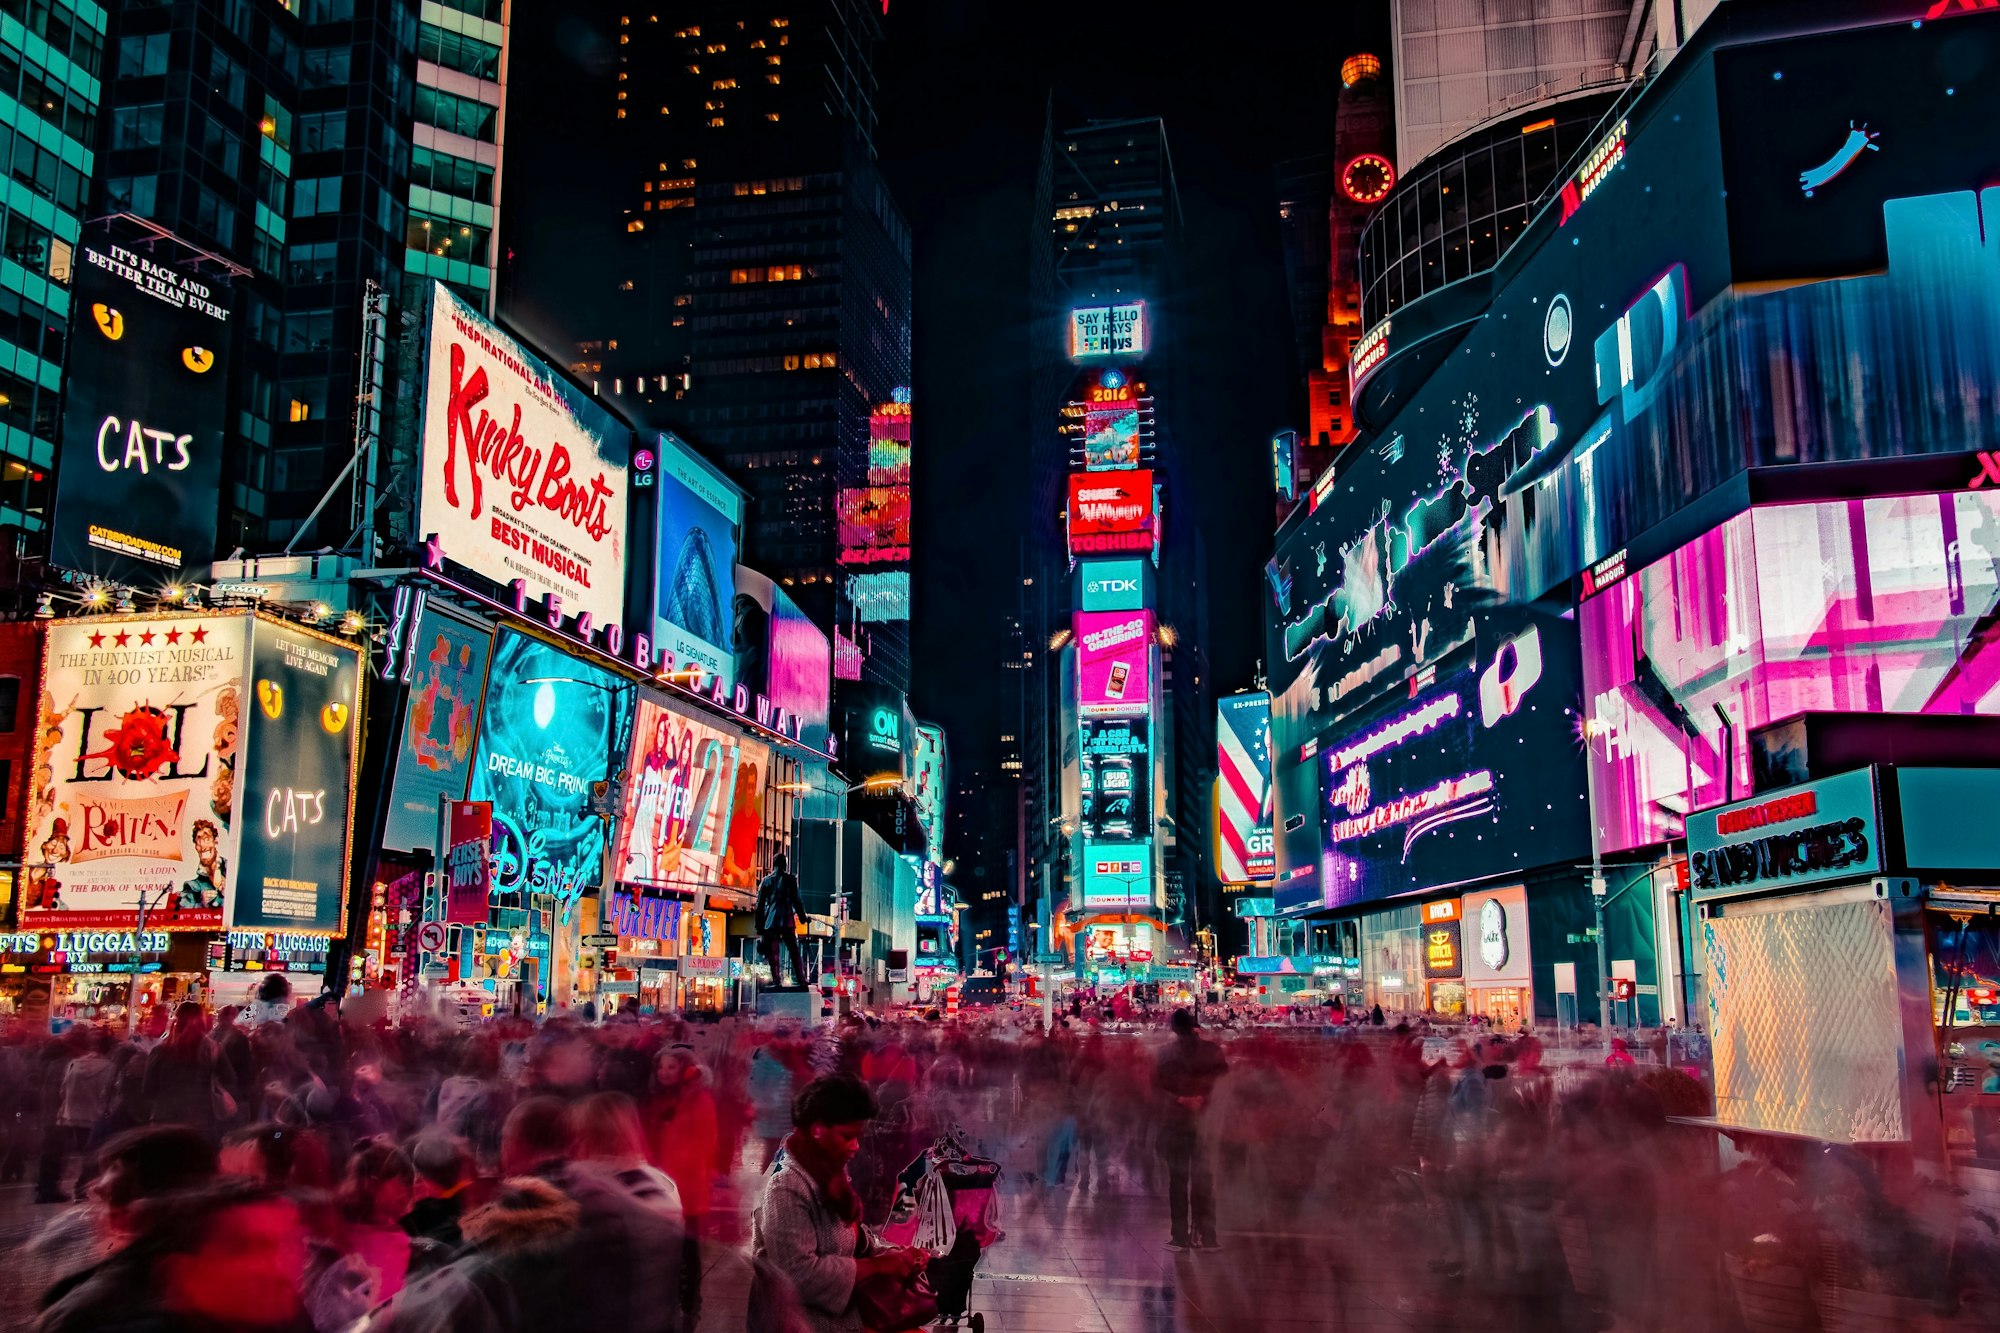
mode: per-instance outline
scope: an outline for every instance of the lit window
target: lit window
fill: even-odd
[[[770,20],[772,28],[783,28],[789,26],[789,18],[775,17]]]
[[[311,413],[311,405],[304,401],[292,399],[289,406],[291,422],[304,422],[310,419]]]
[[[778,122],[780,118],[779,113],[774,112],[766,113],[766,120],[770,122]]]
[[[697,162],[695,158],[681,159],[681,165],[684,170],[695,170],[697,167]]]
[[[778,54],[773,54],[766,57],[766,63],[774,66],[782,64],[782,56]]]
[[[636,233],[644,230],[645,224],[643,220],[639,219],[630,219],[627,224],[627,229],[628,233]]]
[[[624,291],[631,291],[635,290],[635,284],[634,280],[624,280],[620,285],[619,290]]]
[[[781,83],[781,75],[774,73],[765,75],[767,83],[773,85],[777,85]]]
[[[712,81],[712,90],[732,90],[738,87],[737,82],[733,77],[728,79],[720,79]]]
[[[709,127],[723,127],[725,122],[723,117],[717,116],[711,118],[707,123]]]
[[[788,355],[783,358],[783,368],[788,371],[797,370],[800,366],[800,357],[796,355]]]
[[[616,100],[622,102],[627,100],[628,95],[625,90],[619,90],[616,96]]]

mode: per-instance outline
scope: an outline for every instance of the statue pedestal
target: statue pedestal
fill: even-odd
[[[808,1026],[824,1022],[821,1011],[822,999],[819,990],[815,987],[804,990],[760,990],[755,998],[755,1010],[759,1016]]]

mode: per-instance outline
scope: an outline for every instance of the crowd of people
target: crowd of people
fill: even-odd
[[[1206,1025],[1189,1009],[1152,1028],[1067,1005],[1044,1034],[1039,1011],[849,1019],[799,1030],[747,1019],[705,1025],[639,1014],[357,1023],[325,999],[257,1017],[182,1003],[161,1032],[75,1025],[57,1036],[16,1025],[0,1037],[0,1179],[33,1191],[28,1236],[0,1272],[0,1320],[44,1333],[255,1333],[751,1328],[772,1333],[888,1331],[899,1299],[978,1261],[886,1241],[881,1228],[913,1162],[947,1129],[966,1130],[1006,1168],[1016,1233],[1079,1207],[1130,1220],[1183,1263],[1244,1244],[1306,1281],[1375,1281],[1361,1254],[1403,1254],[1412,1299],[1447,1313],[1465,1299],[1519,1328],[1733,1329],[1736,1283],[1844,1257],[1843,1282],[1968,1318],[1995,1309],[1997,1223],[1858,1152],[1765,1141],[1718,1153],[1703,1073],[1653,1060],[1553,1064],[1536,1036],[1466,1033],[1443,1053],[1401,1025],[1358,1024],[1337,1035]],[[1226,1264],[1202,1269],[1210,1295],[1254,1317],[1282,1312],[1277,1294]],[[720,1272],[735,1304],[712,1304]]]

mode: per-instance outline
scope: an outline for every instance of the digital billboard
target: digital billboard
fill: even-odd
[[[426,596],[409,644],[400,660],[390,659],[388,667],[409,685],[382,838],[383,848],[406,852],[435,846],[441,800],[463,800],[471,771],[472,753],[479,726],[493,632],[453,613],[435,599]]]
[[[844,738],[841,754],[853,782],[876,781],[886,786],[892,778],[899,783],[911,777],[916,742],[915,727],[905,695],[890,687],[870,682],[843,683],[838,700],[844,716]]]
[[[1068,542],[1072,558],[1088,553],[1148,553],[1154,550],[1156,525],[1154,475],[1150,469],[1130,469],[1113,473],[1071,473],[1069,479]]]
[[[878,404],[870,414],[870,432],[866,486],[839,489],[836,500],[840,562],[858,564],[907,561],[910,554],[910,504],[911,406],[907,401]]]
[[[503,586],[522,579],[531,598],[558,597],[564,614],[588,613],[600,626],[620,623],[624,609],[627,503],[632,442],[630,430],[541,359],[443,286],[433,284],[425,377],[417,533],[437,536],[447,559]]]
[[[1752,790],[1751,730],[1805,711],[1959,715],[2000,715],[2000,650],[1983,630],[2000,614],[2000,493],[1984,489],[1753,507],[1612,584],[1580,606],[1584,680],[1595,734],[1588,753],[1604,850],[1627,850],[1685,836],[1687,815]]]
[[[709,888],[754,889],[764,800],[771,769],[771,747],[697,718],[661,696],[643,691],[637,704],[614,862],[616,884],[694,894]]]
[[[505,629],[496,637],[469,799],[493,803],[495,894],[554,895],[567,906],[603,879],[607,825],[589,807],[594,783],[607,781],[631,706],[632,687],[589,663],[521,633]]]
[[[149,929],[220,930],[225,924],[244,806],[238,781],[246,707],[245,684],[252,619],[246,612],[57,620],[48,627],[37,761],[29,791],[19,923],[28,929],[131,928],[144,899]]]
[[[752,696],[797,721],[796,736],[804,746],[822,754],[829,751],[833,649],[827,637],[774,581],[740,564],[736,568],[732,639],[736,679]]]
[[[1272,800],[1269,696],[1262,691],[1219,698],[1217,719],[1220,834],[1216,858],[1218,876],[1224,883],[1269,882],[1275,870]]]
[[[880,623],[909,620],[911,616],[910,601],[910,575],[906,570],[853,575],[849,582],[849,600],[855,611],[856,617],[861,623]]]
[[[1138,407],[1134,404],[1086,410],[1084,417],[1084,449],[1087,469],[1093,471],[1133,468],[1140,464],[1140,421]]]
[[[658,436],[657,542],[653,632],[655,650],[671,654],[677,668],[699,666],[705,674],[721,675],[725,690],[735,685],[732,639],[739,529],[744,515],[744,493],[671,432]]]
[[[1150,838],[1153,825],[1153,768],[1148,741],[1150,726],[1147,718],[1085,718],[1078,721],[1079,751],[1078,773],[1082,835],[1089,841],[1114,841]]]
[[[245,817],[230,897],[230,926],[237,929],[340,933],[344,930],[354,772],[358,757],[361,659],[359,646],[281,622],[259,618],[253,625],[240,787]]]
[[[127,583],[163,585],[177,569],[203,566],[214,558],[224,442],[232,293],[202,276],[171,238],[118,241],[108,226],[87,228],[73,258],[65,405],[50,538],[50,559],[57,564]]]
[[[1087,909],[1122,908],[1150,909],[1155,904],[1151,841],[1093,843],[1086,840],[1084,844],[1084,904]]]
[[[913,792],[919,823],[925,833],[929,860],[941,864],[944,859],[943,845],[947,789],[945,736],[942,728],[934,724],[919,722],[915,730]]]
[[[1397,699],[1320,741],[1317,757],[1322,805],[1321,905],[1337,907],[1460,883],[1490,874],[1588,856],[1589,842],[1580,742],[1580,703],[1573,633],[1565,620],[1497,616],[1481,623],[1472,652],[1450,670],[1440,669],[1433,685]]]
[[[1074,618],[1075,638],[1079,647],[1078,696],[1081,712],[1094,715],[1145,714],[1152,700],[1150,664],[1154,632],[1153,612],[1141,610],[1126,612],[1077,612]]]
[[[1078,576],[1081,587],[1081,609],[1085,611],[1133,611],[1149,606],[1152,575],[1151,562],[1142,558],[1118,559],[1092,559],[1079,562]]]
[[[1148,330],[1144,303],[1134,303],[1072,309],[1070,319],[1070,353],[1076,359],[1104,356],[1143,357],[1147,351]]]

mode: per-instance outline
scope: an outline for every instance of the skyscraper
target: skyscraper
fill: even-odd
[[[570,238],[524,262],[510,291],[509,310],[551,344],[574,347],[573,369],[599,394],[644,427],[676,430],[750,492],[743,558],[781,581],[808,612],[851,644],[840,662],[903,690],[909,684],[907,595],[896,607],[892,589],[907,587],[910,334],[910,233],[875,165],[874,52],[882,37],[881,12],[855,0],[805,0],[773,7],[709,0],[661,16],[608,5],[563,12],[560,23],[585,24],[611,54],[588,96],[600,96],[610,196],[595,217],[554,191],[521,206],[520,234]],[[517,141],[516,172],[559,171],[568,141],[548,133]],[[537,84],[534,97],[572,105],[576,87]]]
[[[93,0],[73,5],[59,3],[15,10],[25,25],[0,24],[0,103],[6,126],[0,137],[17,167],[0,184],[0,204],[5,210],[5,257],[12,275],[0,290],[0,346],[7,367],[0,378],[0,523],[39,533],[47,521],[57,437],[60,376],[71,315],[68,288],[95,159],[106,14]]]
[[[236,325],[220,548],[276,549],[290,542],[344,548],[353,534],[353,506],[342,499],[309,518],[353,452],[366,294],[371,284],[394,306],[411,278],[436,277],[485,310],[492,308],[507,24],[504,0],[451,0],[358,7],[353,0],[236,0],[216,6],[124,3],[111,10],[102,160],[94,198],[102,213],[129,213],[156,224],[234,270]]]

